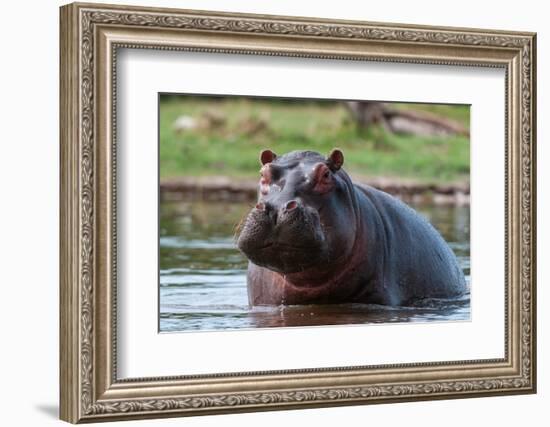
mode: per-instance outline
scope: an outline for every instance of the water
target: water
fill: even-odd
[[[246,285],[247,259],[236,249],[233,238],[235,226],[250,209],[250,205],[243,203],[211,202],[162,202],[160,212],[160,332],[274,327],[403,322],[447,321],[470,320],[470,299],[469,294],[457,299],[424,301],[420,307],[393,307],[359,304],[285,306],[248,308]],[[443,206],[421,205],[413,207],[427,217],[442,234],[457,256],[469,285],[470,279],[470,265],[469,206]]]

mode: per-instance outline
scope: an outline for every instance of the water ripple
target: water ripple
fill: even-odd
[[[246,269],[247,261],[236,248],[233,237],[234,225],[248,209],[247,205],[233,206],[229,209],[214,203],[186,205],[184,210],[175,202],[163,202],[161,206],[160,271],[160,327],[162,332],[187,331],[296,326],[343,325],[350,324],[449,321],[470,321],[470,293],[455,299],[429,299],[418,301],[411,307],[392,307],[369,304],[354,304],[271,306],[249,308],[246,284]],[[455,253],[470,286],[469,210],[464,207],[423,207],[424,211],[432,209],[430,219],[443,235]]]

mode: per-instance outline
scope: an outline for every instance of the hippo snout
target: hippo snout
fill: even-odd
[[[282,225],[286,222],[293,219],[297,219],[304,214],[304,209],[300,202],[293,199],[282,204],[278,207],[271,203],[267,202],[259,202],[255,207],[255,211],[259,212],[259,215],[265,214],[271,221],[273,226],[276,227]]]
[[[292,261],[315,256],[325,249],[325,238],[320,226],[319,215],[314,209],[305,206],[298,200],[292,199],[278,205],[267,202],[260,202],[249,212],[237,241],[237,246],[250,260],[258,265],[268,265],[276,270],[284,271],[291,268]],[[303,265],[305,261],[301,260],[300,265]],[[292,269],[299,267],[293,265]]]
[[[268,202],[260,202],[251,210],[246,219],[244,225],[237,242],[239,249],[247,255],[259,247],[265,245],[266,241],[273,243],[282,239],[294,240],[303,236],[298,235],[292,236],[297,223],[301,223],[305,224],[309,223],[306,217],[306,213],[304,207],[296,200],[290,200],[278,207]]]
[[[238,238],[237,243],[237,247],[247,256],[255,250],[261,243],[269,238],[273,227],[273,220],[266,210],[264,206],[258,206],[251,210],[247,216]]]

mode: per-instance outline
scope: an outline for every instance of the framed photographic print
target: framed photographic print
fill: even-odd
[[[435,27],[73,3],[61,8],[61,323],[61,418],[72,423],[82,422],[527,393],[536,391],[536,333],[535,33]]]

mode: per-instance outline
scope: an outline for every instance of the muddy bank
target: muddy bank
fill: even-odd
[[[257,181],[249,179],[230,178],[223,176],[210,176],[206,177],[180,177],[160,180],[160,196],[162,200],[198,200],[221,201],[255,202],[257,196]],[[355,182],[367,184],[398,197],[403,200],[418,203],[452,204],[459,205],[469,204],[470,198],[470,189],[467,183],[432,184],[389,178],[355,178]]]

